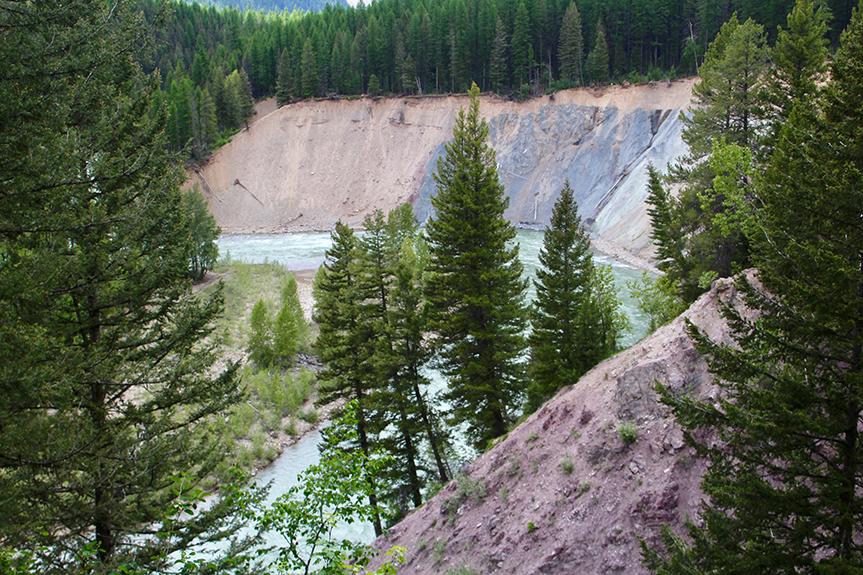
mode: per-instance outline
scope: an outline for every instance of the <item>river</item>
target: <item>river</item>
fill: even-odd
[[[252,263],[277,262],[294,271],[316,269],[324,260],[326,250],[331,246],[330,233],[295,233],[288,234],[224,236],[217,241],[221,256]],[[273,464],[257,475],[260,482],[272,481],[269,498],[269,503],[296,484],[299,473],[319,460],[318,445],[321,438],[320,433],[316,431],[305,436],[297,443],[286,448]],[[635,301],[630,295],[625,283],[641,279],[642,271],[602,255],[595,255],[594,259],[599,263],[611,265],[615,283],[618,288],[623,311],[629,317],[631,327],[620,343],[625,347],[629,347],[643,337],[647,329],[647,318],[640,312]],[[542,246],[543,232],[519,229],[516,241],[520,244],[519,256],[528,278],[533,278],[539,265],[538,254]],[[371,524],[356,525],[344,527],[339,536],[358,541],[370,541],[375,537]],[[536,292],[531,280],[527,299],[532,300]],[[280,543],[279,536],[274,536],[267,542],[273,546]],[[468,457],[467,448],[462,446],[461,452]]]

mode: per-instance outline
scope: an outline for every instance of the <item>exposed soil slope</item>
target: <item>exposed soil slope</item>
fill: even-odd
[[[410,200],[422,221],[430,215],[430,197],[435,191],[432,175],[459,110],[469,104],[466,96],[299,102],[259,116],[258,120],[215,154],[191,181],[200,183],[217,220],[226,233],[261,233],[281,231],[330,230],[339,218],[357,228],[376,207],[385,211]],[[690,104],[693,80],[641,86],[570,90],[519,104],[484,95],[480,109],[490,126],[490,143],[497,152],[500,177],[511,199],[508,219],[528,225],[545,226],[564,180],[570,178],[583,219],[591,224],[594,235],[637,253],[649,250],[645,168],[649,160],[661,168],[683,153],[678,114]]]
[[[718,312],[720,302],[742,305],[730,279],[722,281],[695,303],[686,313],[633,347],[601,363],[570,388],[566,388],[466,469],[469,480],[449,482],[437,495],[374,543],[384,551],[396,545],[406,547],[408,561],[399,573],[428,575],[468,566],[474,573],[557,574],[647,573],[640,562],[639,537],[655,545],[662,523],[679,532],[684,519],[693,518],[702,495],[698,487],[704,467],[684,442],[682,432],[665,407],[659,404],[653,386],[657,380],[676,392],[693,394],[705,402],[717,397],[703,358],[694,348],[684,326],[687,318],[717,341],[730,342],[728,329]],[[619,429],[624,422],[635,426],[637,440],[626,444]]]

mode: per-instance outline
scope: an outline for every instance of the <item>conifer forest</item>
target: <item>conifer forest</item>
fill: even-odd
[[[453,467],[454,434],[478,454],[492,448],[557,392],[615,353],[627,324],[608,267],[596,263],[568,180],[562,188],[544,236],[536,279],[525,278],[486,120],[479,115],[481,92],[518,100],[570,88],[698,75],[682,135],[688,153],[666,169],[651,167],[647,202],[659,276],[630,286],[654,329],[672,320],[720,279],[732,277],[748,308],[722,308],[732,339],[718,342],[690,322],[688,333],[722,390],[710,404],[656,385],[653,390],[684,430],[692,455],[705,463],[702,505],[680,533],[664,527],[658,546],[641,541],[643,568],[662,575],[702,573],[863,574],[863,6],[848,0],[382,0],[309,12],[263,12],[154,0],[0,0],[0,573],[357,573],[369,562],[370,546],[333,535],[336,524],[366,521],[378,536],[454,480],[461,501],[486,497],[483,486]],[[442,94],[468,93],[434,177],[433,214],[421,228],[409,204],[367,216],[361,234],[339,222],[313,285],[313,327],[304,319],[295,278],[278,268],[278,304],[263,297],[253,304],[240,346],[246,364],[225,358],[223,321],[234,289],[223,282],[196,289],[218,262],[218,227],[200,193],[184,189],[185,167],[200,162],[250,121],[256,101]],[[303,472],[300,483],[270,503],[237,462],[232,420],[265,417],[251,401],[288,404],[286,381],[313,382],[318,404],[337,405],[321,446],[322,461]],[[395,547],[375,573],[395,574],[408,551]],[[321,361],[318,372],[293,373],[300,352]],[[264,530],[284,538],[266,557],[260,543]],[[440,394],[431,393],[430,369],[445,381]],[[626,445],[637,440],[637,429],[620,429]],[[290,401],[300,405],[314,395],[305,389]],[[530,280],[538,297],[525,299]]]

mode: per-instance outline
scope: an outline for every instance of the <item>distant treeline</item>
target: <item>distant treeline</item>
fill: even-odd
[[[167,7],[166,19],[158,24],[158,47],[152,61],[143,63],[145,71],[161,70],[164,97],[171,108],[170,144],[177,149],[191,143],[191,156],[200,157],[229,133],[241,127],[251,109],[247,100],[276,95],[282,104],[298,98],[364,94],[464,92],[475,81],[481,88],[518,96],[595,83],[626,80],[634,82],[695,74],[709,43],[735,10],[741,22],[750,17],[765,27],[772,41],[794,3],[790,0],[482,0],[383,0],[355,7],[329,6],[321,12],[257,12],[156,0],[138,0],[147,21],[156,21],[158,12]],[[833,14],[828,38],[833,47],[850,19],[853,0],[826,0]]]

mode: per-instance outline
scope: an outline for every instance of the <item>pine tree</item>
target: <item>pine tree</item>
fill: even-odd
[[[375,395],[370,397],[370,407],[375,410],[374,433],[381,438],[380,444],[392,457],[393,464],[387,471],[387,481],[380,499],[388,500],[401,512],[407,509],[410,500],[415,508],[422,504],[420,472],[419,436],[418,427],[410,416],[411,408],[410,388],[406,389],[400,376],[403,365],[402,358],[396,353],[391,298],[402,237],[415,231],[415,224],[411,219],[401,222],[407,226],[399,230],[395,216],[390,224],[379,209],[364,221],[364,234],[358,245],[357,287],[360,292],[360,319],[368,336],[365,344],[368,348],[367,377],[375,380]],[[395,433],[384,432],[391,425]]]
[[[380,95],[381,91],[380,84],[377,74],[372,74],[369,78],[368,85],[368,94],[373,97]]]
[[[539,256],[540,265],[535,282],[537,295],[531,317],[532,332],[529,338],[531,349],[530,375],[532,379],[528,391],[527,410],[533,411],[562,387],[576,382],[588,370],[617,349],[617,340],[622,330],[616,295],[609,283],[609,270],[597,270],[592,258],[589,238],[582,226],[570,184],[567,180],[553,209],[550,225],[545,232]]]
[[[811,0],[798,0],[787,18],[788,30],[780,28],[776,44],[770,54],[773,65],[768,69],[764,95],[765,105],[762,115],[771,123],[774,134],[770,139],[775,141],[782,126],[790,115],[794,102],[817,98],[826,75],[828,57],[826,34],[828,29],[829,9],[821,3],[816,7]]]
[[[294,96],[293,75],[290,54],[287,48],[284,48],[279,59],[276,99],[279,106],[285,105],[291,102]]]
[[[595,34],[594,47],[588,55],[585,65],[585,74],[588,80],[599,84],[603,84],[608,81],[609,71],[609,55],[605,29],[601,20],[598,20]]]
[[[659,573],[859,573],[863,568],[863,553],[859,543],[863,534],[863,444],[860,431],[863,418],[863,287],[861,211],[863,204],[863,139],[859,128],[863,117],[863,13],[857,12],[842,39],[823,100],[795,105],[759,187],[757,229],[753,259],[758,266],[755,282],[742,277],[737,283],[747,305],[758,314],[727,308],[726,315],[733,330],[734,345],[715,343],[694,327],[691,331],[725,394],[714,406],[664,395],[681,423],[705,442],[689,438],[709,464],[701,486],[708,498],[700,511],[700,522],[689,526],[689,541],[665,532],[665,550],[645,550],[650,568]]]
[[[479,88],[474,84],[470,91],[469,111],[461,110],[454,128],[454,138],[446,147],[446,154],[439,160],[435,177],[438,193],[431,199],[436,214],[426,227],[430,253],[425,291],[429,305],[430,327],[441,368],[450,382],[446,397],[452,404],[451,420],[467,422],[469,439],[480,449],[490,440],[506,432],[520,402],[523,378],[520,360],[523,355],[526,312],[524,301],[525,282],[521,278],[522,266],[518,259],[518,246],[507,246],[516,236],[515,228],[502,217],[508,203],[496,172],[494,151],[487,145],[488,125],[479,115]]]
[[[187,222],[189,239],[191,247],[189,274],[193,280],[198,281],[202,279],[207,271],[213,268],[218,258],[218,247],[215,242],[221,232],[221,228],[216,224],[216,220],[208,210],[206,201],[196,185],[193,189],[184,191],[182,195],[183,211]]]
[[[693,99],[697,105],[691,108],[691,115],[683,115],[685,126],[682,136],[689,147],[688,163],[693,164],[709,154],[715,141],[724,136],[726,142],[756,149],[759,142],[756,121],[759,115],[759,95],[765,69],[767,53],[763,27],[750,19],[740,25],[736,13],[725,23],[707,52],[700,73],[701,80],[693,87]]]
[[[356,416],[357,446],[367,458],[371,455],[376,438],[371,435],[368,396],[375,392],[379,381],[368,374],[372,370],[371,355],[373,348],[369,343],[374,340],[369,323],[363,321],[362,314],[363,294],[358,285],[357,258],[357,240],[352,230],[340,221],[331,234],[333,245],[326,253],[326,259],[316,276],[313,286],[315,302],[314,320],[320,326],[314,348],[326,368],[318,373],[320,402],[325,403],[338,398],[353,398],[356,402]],[[376,514],[374,523],[376,534],[382,534],[381,517]],[[370,497],[370,505],[377,509],[377,495],[374,491]]]
[[[530,31],[530,18],[525,4],[522,0],[518,6],[515,19],[511,46],[512,54],[514,75],[519,87],[530,80],[530,72],[533,65],[533,52],[531,44]]]
[[[572,0],[566,10],[561,27],[559,40],[558,57],[560,64],[560,74],[562,79],[577,85],[583,85],[584,79],[582,67],[584,46],[581,19],[576,3]]]
[[[150,109],[158,77],[143,75],[133,60],[151,33],[128,2],[29,3],[3,10],[0,89],[0,201],[0,355],[2,362],[0,405],[0,536],[5,550],[33,551],[42,573],[112,572],[121,564],[135,564],[143,571],[160,570],[167,554],[222,535],[230,524],[225,503],[217,501],[191,521],[174,516],[170,533],[152,536],[224,457],[215,421],[241,399],[234,365],[214,373],[218,349],[208,337],[222,308],[221,293],[206,297],[192,294],[188,277],[192,251],[180,190],[184,176],[165,146],[166,109]],[[242,562],[232,565],[213,558],[218,570],[243,570]]]
[[[451,477],[445,455],[447,450],[448,438],[440,426],[437,406],[429,394],[430,383],[423,373],[423,367],[427,364],[430,353],[424,341],[427,317],[422,291],[421,281],[426,259],[426,246],[421,235],[414,231],[401,241],[397,265],[395,269],[391,296],[392,308],[390,319],[393,350],[400,363],[392,384],[393,392],[408,399],[410,407],[407,414],[412,420],[417,436],[424,435],[427,443],[427,451],[431,452],[437,472],[436,479],[441,484],[445,484]],[[397,230],[404,230],[406,226],[394,222],[394,216],[410,213],[411,225],[416,230],[413,213],[409,203],[389,216],[390,225]]]
[[[305,98],[311,98],[318,95],[319,89],[320,74],[317,61],[317,55],[310,40],[307,38],[303,46],[301,65],[301,95]]]
[[[504,85],[508,84],[508,44],[506,28],[502,20],[498,18],[496,24],[490,62],[490,76],[492,91],[500,90]]]
[[[670,181],[684,183],[677,199],[666,198],[667,208],[663,216],[672,218],[653,230],[665,261],[664,267],[679,287],[679,294],[686,302],[691,302],[708,288],[716,277],[727,277],[749,266],[749,239],[742,228],[729,228],[722,223],[729,218],[727,197],[719,191],[717,183],[730,174],[718,174],[714,167],[722,165],[735,171],[746,171],[750,166],[728,166],[724,160],[728,153],[736,154],[738,149],[744,149],[752,155],[758,155],[763,142],[762,133],[765,122],[759,122],[763,106],[763,92],[761,88],[766,62],[765,36],[762,27],[750,20],[740,25],[735,14],[722,28],[706,55],[701,70],[701,80],[693,89],[698,106],[682,117],[684,124],[683,137],[688,146],[688,154],[670,169]],[[659,205],[654,205],[654,213],[658,215]]]

